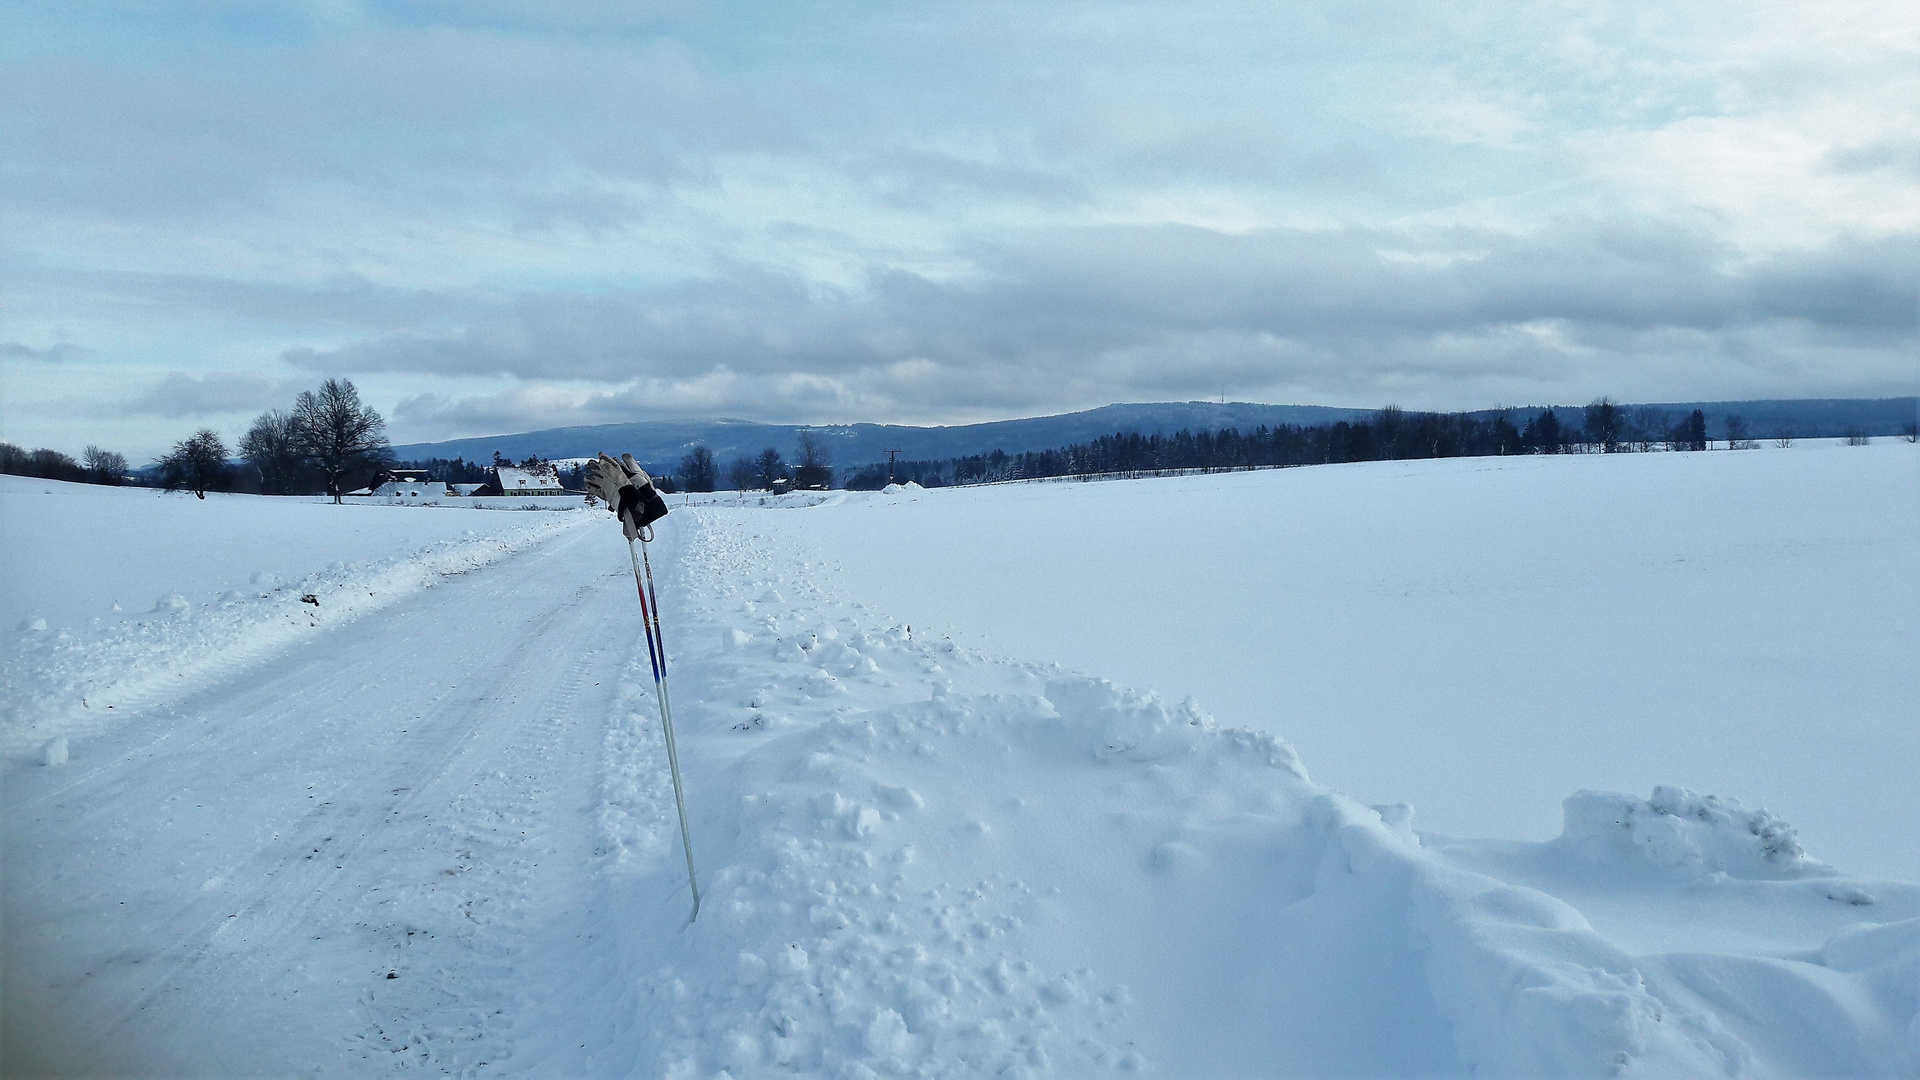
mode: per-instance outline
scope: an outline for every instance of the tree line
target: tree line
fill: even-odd
[[[274,494],[328,494],[338,503],[345,492],[367,484],[392,463],[383,417],[362,402],[351,380],[327,379],[318,389],[301,392],[288,410],[270,409],[255,419],[237,446],[240,464],[231,461],[229,448],[217,432],[205,428],[178,442],[154,462],[153,482],[164,489],[190,491],[202,500],[209,491],[235,491]]]
[[[233,464],[225,441],[212,429],[203,429],[178,442],[153,462],[152,483],[165,489],[190,491],[202,500],[209,491],[238,491],[274,494],[329,494],[339,503],[344,492],[366,484],[392,463],[383,417],[362,403],[352,381],[328,379],[316,390],[301,392],[288,410],[268,410],[255,419],[237,447],[242,464]],[[87,446],[80,461],[52,449],[26,450],[0,441],[0,472],[41,478],[104,484],[141,483],[123,454]]]
[[[106,450],[96,445],[87,446],[78,460],[63,452],[47,448],[27,450],[8,442],[0,442],[0,473],[46,479],[106,485],[122,485],[132,481],[127,458],[120,453]]]
[[[1488,416],[1465,413],[1413,412],[1390,406],[1364,420],[1318,425],[1262,425],[1249,433],[1232,428],[1159,434],[1117,433],[1059,448],[1010,454],[1002,451],[943,459],[896,462],[891,471],[894,479],[927,487],[1071,476],[1146,475],[1178,471],[1217,471],[1367,461],[1448,457],[1708,449],[1707,420],[1699,409],[1683,417],[1646,407],[1625,408],[1603,397],[1566,420],[1550,407],[1520,422],[1504,410]],[[889,466],[877,463],[854,471],[845,482],[850,490],[874,490],[888,482]],[[1757,447],[1738,417],[1727,417],[1730,449]]]

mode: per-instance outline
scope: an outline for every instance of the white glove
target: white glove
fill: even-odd
[[[648,476],[629,453],[616,460],[602,452],[596,460],[588,463],[585,470],[585,482],[591,491],[606,501],[609,507],[620,519],[624,535],[630,540],[639,538],[643,528],[667,513],[667,507]]]
[[[584,472],[584,481],[588,491],[606,503],[611,511],[616,512],[619,499],[619,489],[633,482],[622,464],[603,452],[594,460],[587,463]]]

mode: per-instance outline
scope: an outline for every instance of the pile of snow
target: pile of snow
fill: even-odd
[[[0,476],[0,544],[7,552],[0,621],[14,629],[0,656],[0,745],[15,748],[90,719],[97,721],[177,695],[211,674],[260,659],[302,638],[382,608],[449,575],[481,567],[588,518],[583,514],[508,514],[216,494],[206,497]]]
[[[1467,1075],[1522,1076],[1906,1074],[1920,1065],[1920,885],[1856,881],[1805,857],[1783,822],[1729,800],[1663,787],[1647,800],[1585,792],[1567,800],[1565,833],[1549,843],[1456,840],[1415,832],[1408,806],[1368,807],[1311,781],[1291,748],[1272,733],[1219,724],[1202,709],[1047,665],[990,657],[855,603],[861,585],[757,512],[708,508],[670,518],[679,553],[665,602],[678,641],[672,679],[705,903],[692,924],[646,661],[633,664],[606,748],[608,779],[601,819],[623,970],[634,973],[637,1027],[578,1067],[679,1077],[1072,1075]]]
[[[1660,786],[1647,801],[1611,793],[1582,791],[1564,801],[1564,831],[1557,842],[1587,858],[1605,862],[1639,858],[1657,865],[1681,867],[1701,873],[1717,872],[1740,878],[1794,878],[1828,869],[1808,859],[1798,842],[1794,828],[1763,809],[1746,810],[1737,799],[1697,794],[1680,787]]]

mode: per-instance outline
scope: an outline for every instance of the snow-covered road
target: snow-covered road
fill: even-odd
[[[59,770],[10,763],[5,787],[6,1051],[8,1073],[284,1075],[295,1069],[360,1074],[391,1058],[454,1071],[520,1052],[562,1012],[569,1032],[594,1029],[590,1012],[605,996],[581,992],[606,955],[595,940],[594,816],[607,711],[638,627],[623,550],[598,530],[570,530],[508,562],[452,578],[374,617],[314,638],[276,661],[202,688],[171,707],[89,741]]]

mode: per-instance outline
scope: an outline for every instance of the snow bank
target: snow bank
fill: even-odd
[[[421,507],[335,506],[308,500],[229,495],[190,496],[0,476],[0,538],[8,552],[0,610],[15,629],[0,661],[6,701],[0,704],[0,744],[11,749],[173,697],[212,675],[270,655],[308,635],[343,624],[450,575],[488,564],[582,520],[585,514],[510,514]]]
[[[991,657],[852,603],[858,585],[749,510],[703,509],[669,518],[678,553],[665,598],[675,637],[673,684],[706,905],[692,925],[646,665],[637,657],[606,747],[608,779],[601,817],[614,910],[632,913],[620,936],[621,961],[639,996],[625,1046],[641,1072],[672,1077],[1085,1075],[1758,1076],[1910,1072],[1920,1060],[1920,887],[1851,879],[1806,858],[1783,822],[1730,800],[1663,787],[1647,800],[1585,792],[1567,800],[1565,834],[1548,843],[1458,841],[1413,832],[1405,805],[1373,809],[1311,782],[1291,748],[1272,733],[1216,723],[1202,708],[1048,666]]]

